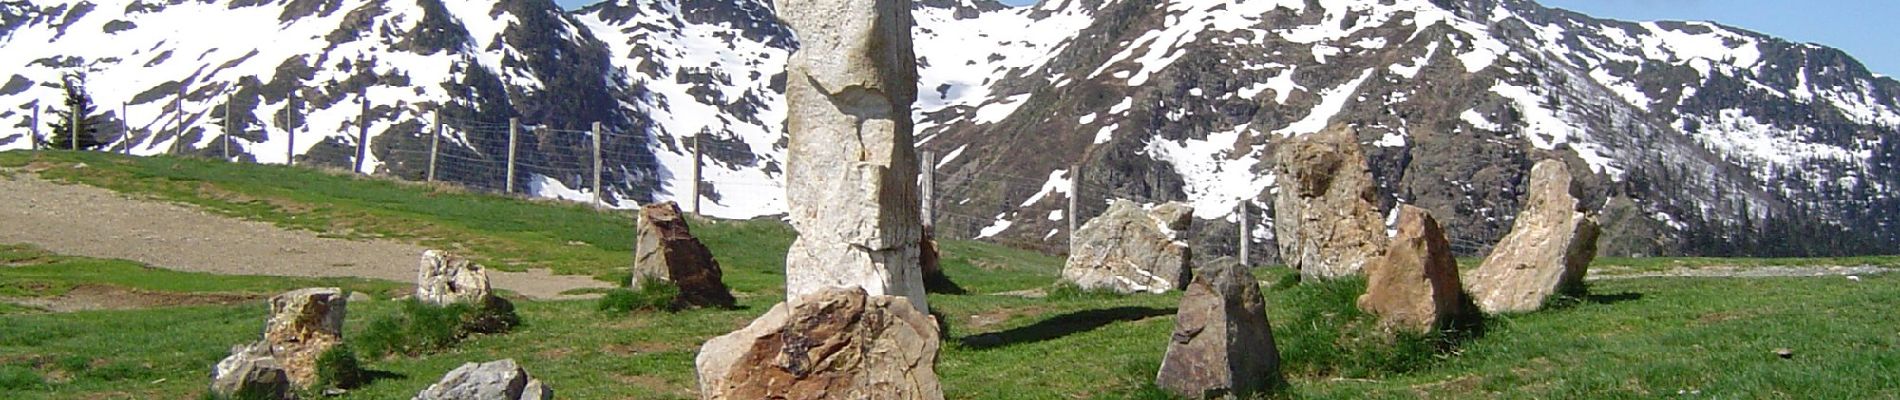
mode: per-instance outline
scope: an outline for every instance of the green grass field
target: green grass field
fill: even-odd
[[[1295,286],[1281,268],[1258,269],[1290,383],[1286,398],[1506,397],[1511,398],[1900,398],[1900,327],[1892,307],[1900,303],[1900,276],[1728,279],[1647,278],[1593,282],[1590,297],[1546,312],[1492,318],[1483,334],[1445,352],[1394,348],[1362,336],[1364,318],[1350,304],[1362,282]],[[98,154],[0,152],[0,167],[62,181],[99,186],[138,196],[192,204],[224,214],[344,237],[382,237],[466,250],[485,263],[511,269],[539,267],[618,280],[631,248],[632,223],[629,214],[306,170],[164,157],[128,158]],[[1177,295],[1123,297],[1056,290],[1050,298],[1032,299],[990,293],[1051,287],[1061,258],[968,241],[944,242],[944,270],[970,294],[932,296],[931,303],[951,324],[937,367],[949,399],[1163,398],[1148,387],[1167,343]],[[517,301],[524,326],[509,334],[478,336],[440,353],[364,360],[381,378],[342,397],[353,399],[408,398],[461,363],[512,357],[567,399],[693,398],[693,355],[705,339],[740,328],[782,297],[782,258],[793,233],[772,221],[695,221],[694,230],[717,255],[743,308],[626,315],[597,312],[592,301]],[[0,398],[196,398],[204,389],[209,368],[234,345],[257,339],[266,309],[260,300],[230,304],[200,304],[129,310],[54,313],[0,302]],[[369,319],[398,312],[399,303],[383,300],[403,283],[366,280],[202,275],[150,268],[132,263],[49,254],[30,246],[0,244],[0,298],[50,298],[80,287],[111,287],[148,293],[265,295],[295,287],[336,286],[377,294],[378,300],[351,304],[346,330],[357,333]],[[1660,269],[1708,265],[1815,265],[1852,259],[1755,260],[1645,259],[1605,263]],[[1790,347],[1797,355],[1784,361],[1771,352]],[[1873,258],[1866,264],[1891,265],[1891,258]]]

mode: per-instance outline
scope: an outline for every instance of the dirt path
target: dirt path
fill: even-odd
[[[1795,277],[1821,277],[1838,276],[1856,279],[1860,276],[1876,275],[1896,271],[1891,268],[1864,265],[1862,266],[1760,266],[1750,267],[1730,266],[1680,267],[1667,271],[1641,272],[1613,272],[1600,274],[1598,270],[1591,270],[1585,280],[1606,280],[1663,277],[1728,278]]]
[[[10,178],[0,175],[0,243],[33,244],[58,254],[131,260],[166,269],[227,274],[319,277],[366,277],[413,283],[422,247],[385,240],[355,241],[319,237],[315,232],[283,229],[266,223],[229,218],[187,206],[131,199],[109,190],[83,185],[56,184],[23,173]],[[494,286],[533,298],[560,298],[563,290],[609,286],[586,276],[553,275],[543,269],[520,273],[490,270]]]

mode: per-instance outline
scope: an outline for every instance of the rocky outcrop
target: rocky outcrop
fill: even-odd
[[[674,285],[679,291],[672,304],[674,308],[705,307],[731,308],[736,301],[722,280],[723,272],[709,249],[693,235],[677,204],[673,202],[662,202],[641,207],[634,264],[630,286],[636,288],[655,283]]]
[[[1424,334],[1442,330],[1457,329],[1480,318],[1478,311],[1464,291],[1459,279],[1459,269],[1443,229],[1425,209],[1403,204],[1399,209],[1397,231],[1384,255],[1366,265],[1367,291],[1357,299],[1358,308],[1379,317],[1381,328],[1390,332],[1404,332]]]
[[[1278,188],[1274,204],[1274,228],[1282,262],[1300,271],[1302,279],[1330,279],[1360,274],[1363,266],[1382,251],[1386,240],[1384,225],[1378,211],[1376,189],[1365,157],[1350,127],[1335,125],[1319,133],[1298,136],[1281,143],[1275,153]]]
[[[787,293],[791,301],[831,288],[861,288],[873,295],[905,296],[918,310],[928,310],[919,262],[920,225],[916,158],[912,136],[911,106],[916,97],[916,62],[911,46],[912,19],[908,0],[798,0],[779,2],[778,15],[797,34],[801,45],[788,60],[785,83],[789,142],[786,167],[787,197],[791,222],[799,235],[789,251],[786,266]]]
[[[1594,259],[1599,228],[1594,218],[1580,210],[1580,202],[1572,191],[1571,176],[1565,164],[1557,160],[1544,160],[1534,166],[1528,183],[1529,197],[1511,232],[1504,237],[1479,267],[1464,278],[1464,282],[1480,308],[1487,313],[1526,312],[1542,309],[1553,295],[1582,296],[1587,265]]]
[[[342,342],[343,325],[347,309],[347,299],[340,288],[307,288],[291,291],[270,298],[270,311],[264,334],[264,343],[286,372],[290,381],[298,387],[308,387],[316,382],[316,360],[326,351]]]
[[[1106,212],[1084,224],[1073,237],[1069,257],[1062,271],[1062,279],[1083,289],[1115,291],[1121,293],[1159,293],[1184,288],[1192,274],[1190,249],[1182,240],[1192,220],[1192,208],[1184,203],[1173,202],[1160,205],[1149,211],[1129,200],[1117,200]]]
[[[1189,286],[1181,302],[1171,339],[1156,379],[1157,386],[1187,398],[1243,398],[1272,389],[1282,381],[1278,354],[1265,310],[1265,301],[1254,277],[1248,270],[1234,263],[1201,271]]]
[[[790,400],[847,399],[943,399],[934,368],[940,341],[934,319],[901,297],[872,295],[859,288],[831,289],[807,295],[800,303],[780,303],[742,330],[708,340],[696,358],[701,400],[781,399]]]
[[[484,363],[466,363],[448,373],[440,380],[415,396],[415,400],[553,400],[553,391],[543,383],[533,378],[511,358]]]
[[[489,278],[484,268],[464,258],[439,250],[425,250],[422,255],[418,267],[416,297],[419,301],[439,306],[457,303],[479,305],[492,295]]]
[[[231,355],[216,364],[213,371],[209,391],[218,398],[237,399],[291,399],[292,388],[286,371],[271,354],[269,347],[260,342],[247,345],[234,346]]]

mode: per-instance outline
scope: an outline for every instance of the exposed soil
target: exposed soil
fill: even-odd
[[[166,269],[224,274],[317,277],[362,277],[412,283],[423,247],[386,240],[349,240],[319,237],[315,232],[285,229],[266,223],[226,217],[189,206],[129,198],[112,191],[90,186],[52,183],[21,172],[11,177],[0,175],[0,243],[34,244],[53,253],[86,257],[126,259]],[[611,285],[585,276],[553,275],[545,268],[526,272],[508,272],[489,269],[494,286],[536,299],[586,297],[559,294],[564,291],[582,288],[605,288]]]
[[[148,292],[107,285],[81,285],[73,288],[65,294],[48,297],[0,297],[0,301],[55,312],[65,312],[99,310],[119,310],[213,304],[227,305],[255,303],[265,296],[257,294],[217,293],[199,294]]]

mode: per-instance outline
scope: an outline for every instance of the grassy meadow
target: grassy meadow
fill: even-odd
[[[1281,398],[1900,398],[1900,274],[1861,277],[1713,279],[1647,278],[1593,281],[1589,296],[1543,312],[1493,317],[1480,335],[1447,346],[1393,344],[1369,332],[1369,319],[1352,306],[1364,282],[1298,285],[1284,268],[1258,268],[1289,386]],[[0,319],[0,399],[191,399],[203,394],[210,368],[234,345],[258,339],[266,310],[262,296],[301,286],[341,286],[376,299],[350,303],[346,339],[373,319],[399,312],[403,282],[193,274],[152,268],[134,263],[51,254],[26,244],[0,244]],[[304,169],[166,157],[132,158],[95,153],[0,152],[0,176],[32,172],[45,179],[103,187],[135,196],[190,204],[227,215],[348,238],[381,237],[458,250],[490,266],[506,269],[539,268],[623,282],[632,244],[632,215],[576,205],[474,193],[448,186],[398,182]],[[949,323],[937,369],[948,399],[1168,399],[1150,385],[1167,343],[1179,295],[1117,296],[1053,288],[1062,258],[975,242],[943,242],[945,272],[969,293],[931,296],[930,303]],[[779,221],[694,221],[693,229],[717,256],[740,303],[739,309],[625,313],[601,312],[591,300],[515,301],[524,324],[509,334],[472,336],[451,349],[414,356],[364,357],[375,380],[339,399],[407,399],[461,363],[513,358],[566,399],[693,399],[693,357],[704,340],[740,328],[782,298],[782,259],[793,232]],[[172,300],[149,308],[56,312],[24,304],[102,288]],[[1604,260],[1601,264],[1644,270],[1702,266],[1899,264],[1888,257],[1862,259],[1741,260],[1699,259]],[[1045,288],[1046,299],[999,294]],[[1775,356],[1777,347],[1795,351],[1789,360]]]

